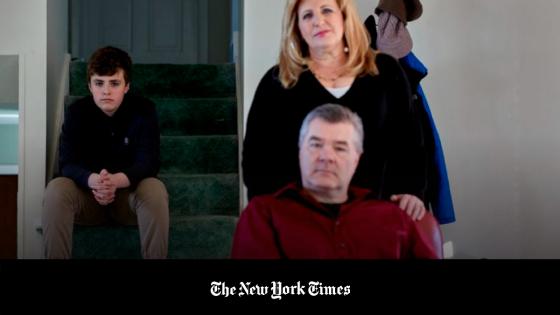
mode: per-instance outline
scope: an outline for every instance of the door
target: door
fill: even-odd
[[[71,0],[71,44],[73,57],[87,60],[93,51],[102,46],[111,45],[124,49],[131,55],[134,63],[168,63],[181,64],[204,63],[228,63],[228,51],[231,40],[231,0]]]

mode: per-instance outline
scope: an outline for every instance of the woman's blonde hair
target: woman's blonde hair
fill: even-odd
[[[301,34],[298,25],[298,9],[302,0],[288,0],[284,13],[282,33],[281,48],[279,59],[279,77],[282,84],[285,88],[291,88],[296,84],[302,72],[306,70],[310,58],[309,53],[309,48]],[[370,47],[370,37],[357,12],[355,4],[353,0],[335,0],[339,7],[342,13],[344,22],[344,36],[343,38],[348,49],[348,58],[345,65],[348,75],[359,76],[368,74],[377,75],[378,71],[375,61],[376,53]]]

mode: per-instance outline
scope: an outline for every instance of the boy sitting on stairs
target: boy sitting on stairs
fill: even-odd
[[[165,186],[156,176],[159,170],[159,157],[160,137],[155,105],[147,99],[129,94],[132,61],[127,53],[115,47],[104,47],[94,52],[89,61],[87,72],[89,89],[92,95],[79,100],[67,108],[60,138],[59,163],[61,177],[53,179],[47,186],[43,206],[42,222],[45,254],[46,258],[71,258],[73,224],[98,225],[112,221],[126,225],[139,225],[142,257],[146,259],[162,259],[167,257],[169,226],[168,194]]]

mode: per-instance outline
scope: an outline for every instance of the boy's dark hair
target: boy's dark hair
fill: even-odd
[[[89,83],[93,75],[106,76],[114,75],[119,69],[123,70],[124,79],[126,84],[130,83],[131,75],[132,60],[131,59],[127,52],[112,46],[108,46],[96,50],[89,59],[87,70],[87,79]]]

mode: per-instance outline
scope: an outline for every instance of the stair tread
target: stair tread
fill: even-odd
[[[194,174],[182,174],[170,173],[160,172],[158,175],[159,178],[213,178],[220,177],[224,178],[231,177],[237,177],[240,175],[237,173],[216,173]]]
[[[169,258],[190,259],[217,259],[228,258],[238,217],[234,216],[214,215],[205,215],[179,218],[172,218],[169,237]],[[137,226],[128,227],[118,226],[99,226],[95,227],[75,226],[73,256],[78,259],[85,258],[99,258],[103,259],[114,258],[140,258],[140,244]]]
[[[238,215],[214,215],[210,214],[194,215],[174,215],[170,214],[170,219],[177,225],[181,225],[190,224],[194,222],[202,222],[216,220],[237,220]],[[127,226],[115,224],[101,225],[96,225],[92,226],[88,225],[83,225],[75,224],[76,231],[87,230],[109,230],[122,231],[125,233],[138,230],[138,226]]]
[[[226,134],[214,135],[216,134],[208,135],[201,135],[197,134],[195,135],[161,135],[160,138],[163,139],[172,139],[193,140],[203,140],[224,139],[230,139],[237,140],[238,136],[235,134]]]

